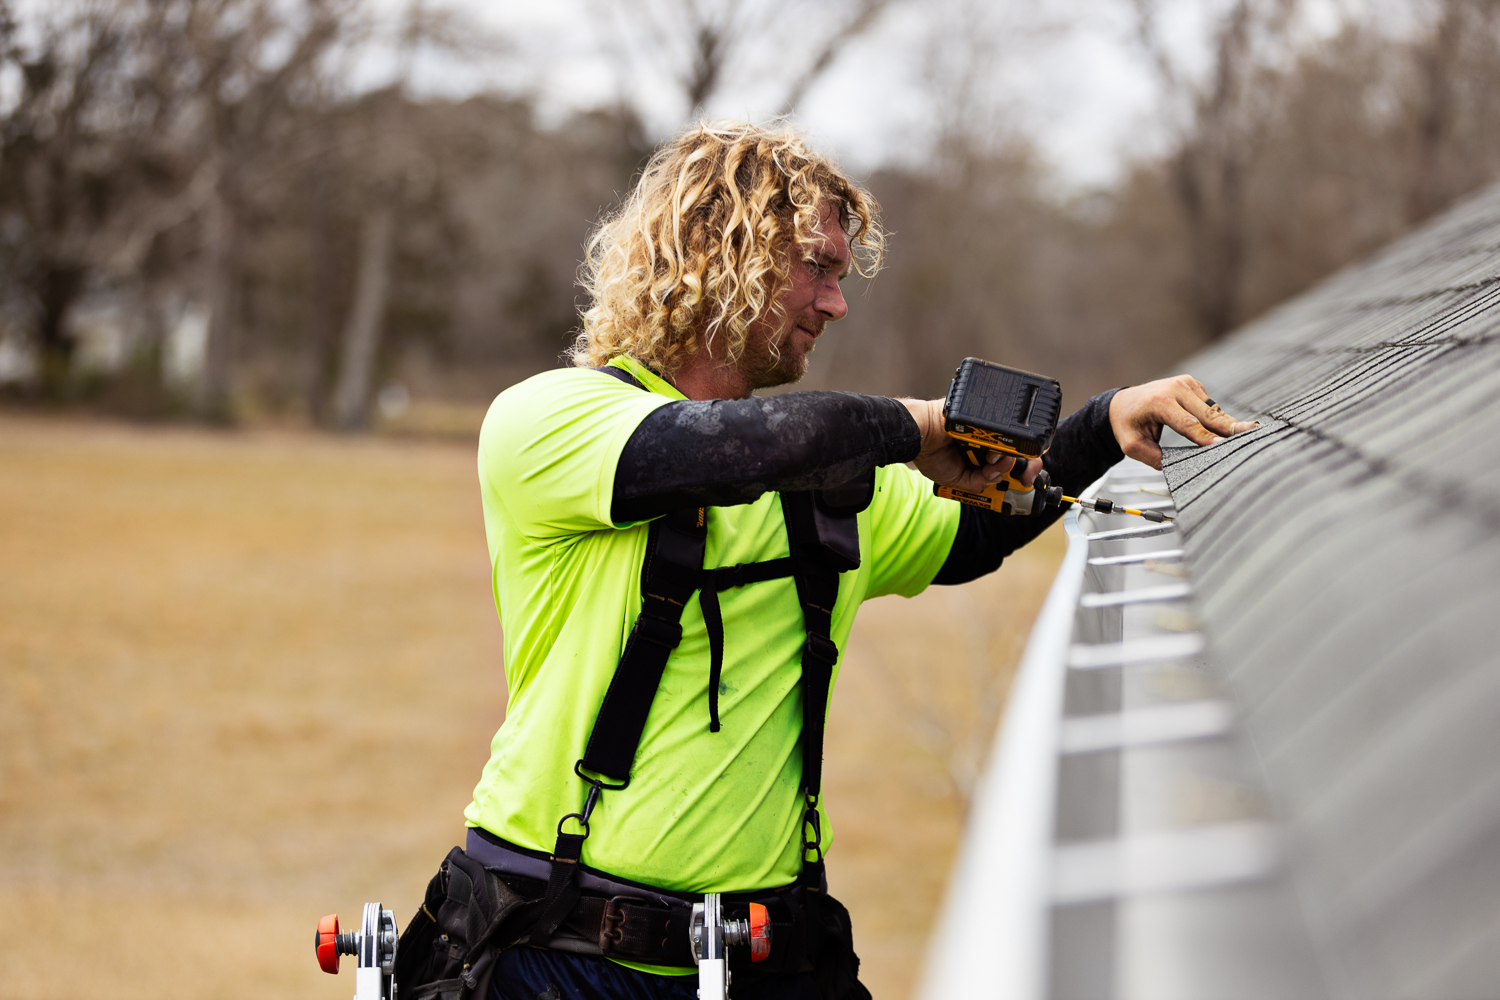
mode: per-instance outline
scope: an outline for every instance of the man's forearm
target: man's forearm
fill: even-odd
[[[919,430],[903,403],[888,398],[841,392],[800,392],[736,400],[676,401],[653,411],[630,436],[617,466],[611,512],[617,524],[644,520],[687,506],[727,506],[750,503],[768,491],[817,489],[838,486],[877,466],[915,459],[921,445]]]
[[[1124,457],[1109,422],[1109,405],[1115,389],[1091,398],[1085,405],[1060,423],[1052,447],[1042,461],[1053,486],[1061,487],[1065,495],[1075,495]],[[959,530],[948,557],[933,582],[937,584],[960,584],[994,571],[1008,555],[1040,534],[1060,517],[1061,511],[1037,517],[1006,515],[966,505],[961,512]]]

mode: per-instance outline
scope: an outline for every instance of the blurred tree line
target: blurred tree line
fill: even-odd
[[[928,166],[879,172],[869,180],[894,231],[888,266],[847,322],[861,337],[832,367],[856,366],[874,391],[941,393],[958,357],[979,354],[1060,377],[1074,406],[1095,391],[1161,374],[1189,354],[1500,176],[1500,4],[1492,0],[1422,0],[1386,5],[1386,17],[1349,20],[1332,36],[1300,42],[1295,0],[1234,0],[1222,6],[1214,26],[1208,71],[1190,77],[1159,37],[1155,0],[1131,0],[1136,42],[1157,75],[1169,137],[1162,154],[1135,162],[1115,188],[1061,199],[1050,193],[1050,175],[1025,137],[998,127],[980,132],[964,125],[983,118],[960,106]]]
[[[588,228],[626,189],[651,146],[632,99],[543,127],[531,96],[490,94],[459,100],[415,96],[406,83],[416,51],[455,59],[506,58],[503,45],[437,9],[412,5],[401,20],[384,85],[350,85],[376,22],[359,0],[90,0],[19,9],[0,0],[0,379],[12,394],[48,400],[95,400],[132,413],[188,412],[216,421],[259,411],[348,428],[367,425],[381,387],[478,402],[522,376],[555,364],[577,323],[576,268]],[[1032,143],[976,97],[971,74],[990,54],[977,28],[932,55],[940,121],[930,156],[868,177],[894,235],[885,273],[851,295],[852,313],[817,354],[807,386],[937,395],[960,356],[982,355],[1061,377],[1071,398],[1154,374],[1500,174],[1500,0],[1404,0],[1400,31],[1351,16],[1336,33],[1307,40],[1295,0],[1226,0],[1215,8],[1208,71],[1187,73],[1161,37],[1155,0],[1120,0],[1157,81],[1168,140],[1109,190],[1062,196]],[[640,61],[667,68],[688,116],[706,106],[738,54],[785,7],[734,0],[596,0],[624,76]],[[784,68],[785,111],[793,112],[813,83],[897,0],[833,0],[805,61]]]

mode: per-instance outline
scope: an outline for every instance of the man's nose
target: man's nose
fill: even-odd
[[[846,316],[848,311],[848,306],[842,293],[842,289],[836,278],[831,278],[820,291],[816,306],[821,313],[831,322],[840,320]]]

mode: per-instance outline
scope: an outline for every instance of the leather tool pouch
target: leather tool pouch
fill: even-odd
[[[860,961],[854,950],[851,921],[847,909],[835,899],[824,893],[814,902],[809,899],[808,916],[818,922],[818,948],[813,960],[814,979],[823,1000],[872,1000],[870,992],[858,979]]]
[[[406,927],[399,940],[394,978],[401,1000],[468,1000],[485,996],[498,951],[511,946],[527,934],[540,913],[541,883],[537,884],[535,896],[530,900],[455,846],[429,884],[424,903]]]

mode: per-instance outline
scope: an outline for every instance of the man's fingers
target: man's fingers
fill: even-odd
[[[1241,421],[1226,413],[1209,394],[1201,382],[1191,375],[1181,375],[1172,380],[1185,389],[1178,401],[1180,405],[1212,432],[1222,438],[1251,430],[1261,425],[1256,421]],[[1168,419],[1168,424],[1177,429]]]
[[[1202,424],[1221,437],[1227,437],[1260,427],[1259,422],[1238,420],[1224,411],[1211,397],[1200,400],[1194,399],[1188,402],[1186,407]]]
[[[1020,480],[1028,486],[1037,481],[1037,475],[1041,473],[1041,459],[1022,459],[1004,454],[997,454],[992,452],[986,455],[988,459],[983,468],[978,469],[966,462],[959,468],[959,474],[949,486],[954,486],[977,493],[1007,477]]]
[[[1008,468],[1008,459],[978,468],[965,464],[952,482],[946,484],[973,492],[980,492],[1000,479]]]
[[[1025,485],[1032,485],[1043,466],[1041,458],[1028,459],[1003,455],[999,455],[979,470],[970,466],[965,467],[960,474],[960,481],[953,484],[977,492],[1007,476],[1013,479],[1019,478]],[[989,453],[992,457],[997,453]]]
[[[1159,446],[1156,441],[1146,435],[1138,435],[1124,445],[1122,449],[1126,455],[1151,467],[1160,470],[1162,454]]]
[[[998,482],[1004,476],[1014,480],[1019,479],[1024,485],[1031,486],[1042,468],[1042,461],[1039,457],[1029,459],[1021,457],[1002,456],[985,468],[985,480],[990,483]]]
[[[1169,427],[1194,444],[1205,446],[1260,426],[1258,422],[1238,420],[1223,410],[1196,378],[1185,374],[1119,390],[1110,403],[1109,412],[1112,430],[1126,455],[1160,469],[1161,453],[1159,443],[1162,427]]]
[[[1193,397],[1199,400],[1209,400],[1209,395],[1202,383],[1190,374],[1183,374],[1150,384],[1145,388],[1156,388],[1158,396],[1176,397],[1181,401]]]
[[[1190,412],[1180,406],[1166,415],[1166,424],[1179,434],[1198,445],[1206,446],[1217,442],[1222,439]]]

